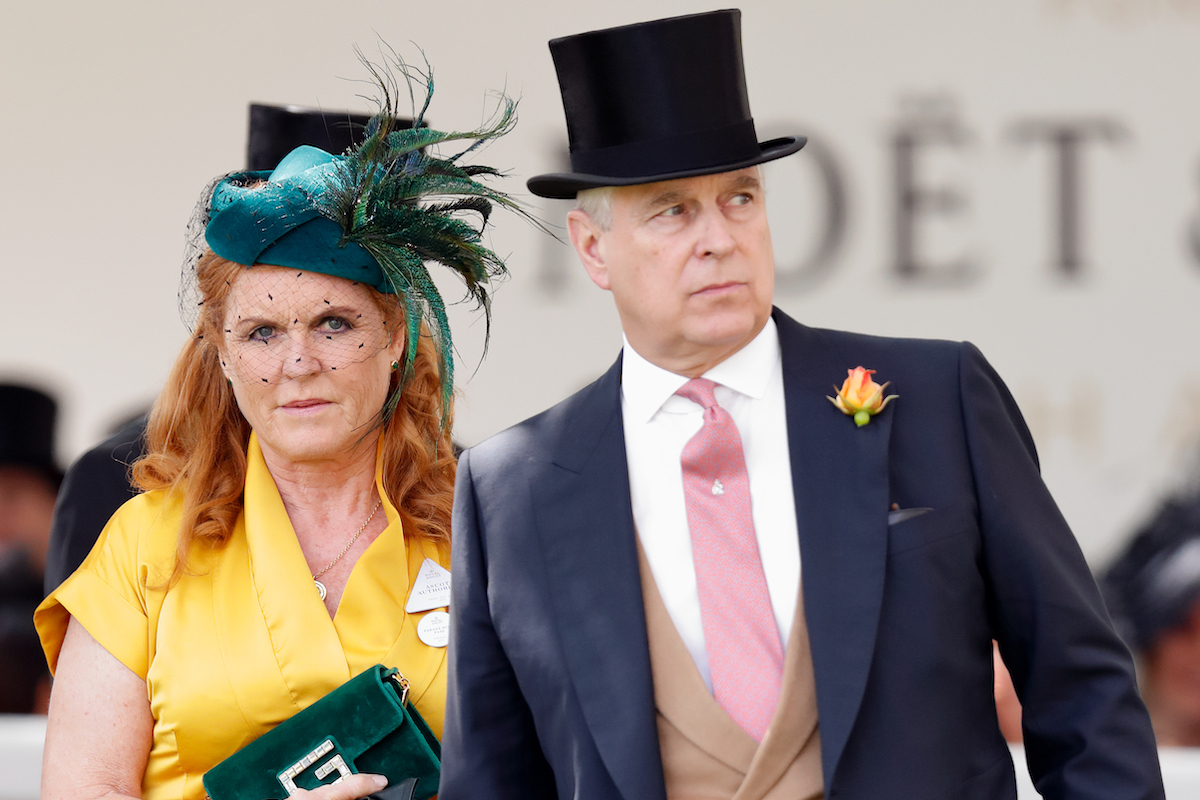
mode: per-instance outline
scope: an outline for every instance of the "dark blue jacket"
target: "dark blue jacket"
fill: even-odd
[[[808,328],[775,311],[782,352],[789,446],[801,551],[803,593],[815,669],[826,796],[838,800],[1007,800],[1015,797],[1014,767],[996,721],[990,641],[997,639],[1024,707],[1025,749],[1035,784],[1046,798],[1146,800],[1164,797],[1154,740],[1127,650],[1116,636],[1078,545],[1041,479],[1032,441],[1010,393],[971,344],[882,338]],[[452,631],[441,800],[612,798],[662,800],[664,792],[624,445],[619,361],[602,378],[562,403],[466,452],[460,461],[454,518]],[[900,397],[862,429],[825,399],[854,366],[871,368]],[[891,506],[934,510],[889,526]]]

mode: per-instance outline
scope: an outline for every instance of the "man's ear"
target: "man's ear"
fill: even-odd
[[[601,239],[603,232],[591,217],[582,209],[572,209],[567,216],[567,225],[570,238],[579,258],[592,281],[602,289],[610,290],[607,267],[601,246]]]

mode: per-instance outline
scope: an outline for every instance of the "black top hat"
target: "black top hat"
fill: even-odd
[[[279,106],[254,103],[249,106],[249,129],[247,145],[248,170],[259,171],[273,170],[285,156],[297,147],[308,144],[337,155],[362,139],[362,133],[370,116],[342,111],[325,111],[293,105]]]
[[[730,171],[766,162],[795,152],[805,145],[806,137],[784,137],[759,143],[750,111],[743,67],[739,9],[682,16],[585,33],[551,40],[550,48],[557,72],[567,122],[572,172],[537,175],[528,181],[529,190],[543,197],[570,199],[581,189],[603,186],[621,186]]]
[[[56,487],[63,476],[54,457],[54,439],[57,407],[54,399],[42,391],[20,384],[0,384],[0,465],[25,467],[42,472]]]
[[[327,111],[293,105],[279,106],[254,103],[249,106],[249,127],[247,153],[248,169],[252,171],[269,171],[274,169],[285,156],[301,145],[312,145],[332,154],[341,154],[353,145],[361,143],[370,116],[346,111]],[[412,120],[395,118],[396,129],[412,127]]]

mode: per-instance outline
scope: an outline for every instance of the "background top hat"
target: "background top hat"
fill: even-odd
[[[621,186],[730,171],[766,162],[798,151],[806,142],[805,137],[784,137],[759,143],[750,111],[742,59],[740,11],[735,9],[676,17],[580,34],[551,40],[550,48],[557,72],[567,122],[572,172],[537,175],[526,184],[532,192],[543,197],[569,199],[582,189],[603,186]]]
[[[0,466],[18,466],[41,472],[56,487],[61,482],[62,474],[54,455],[57,404],[54,399],[42,391],[21,384],[0,384]]]
[[[271,171],[293,150],[302,145],[311,145],[332,154],[340,154],[363,140],[370,115],[341,111],[326,111],[294,105],[279,106],[254,103],[249,106],[249,128],[247,148],[247,169],[253,171]],[[396,129],[412,127],[412,119],[395,119]]]

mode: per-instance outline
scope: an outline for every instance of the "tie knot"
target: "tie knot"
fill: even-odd
[[[713,407],[718,407],[714,392],[715,388],[718,384],[708,379],[702,378],[693,378],[674,393],[698,404],[706,410]]]

